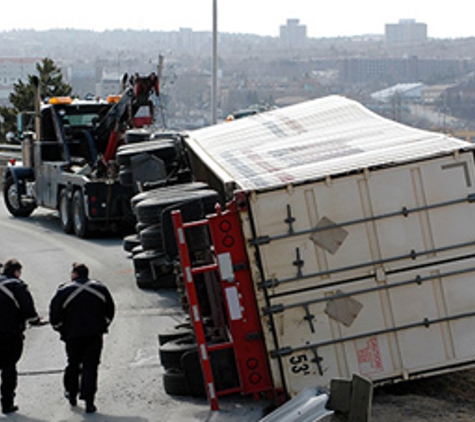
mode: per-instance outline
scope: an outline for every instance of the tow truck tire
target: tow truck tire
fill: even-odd
[[[72,206],[73,224],[74,232],[77,236],[81,238],[85,238],[89,235],[88,222],[85,212],[84,205],[84,198],[82,192],[79,190],[75,190],[73,197]]]
[[[18,191],[17,186],[13,178],[14,177],[7,177],[4,184],[4,201],[7,208],[11,215],[15,217],[29,217],[36,207],[34,204],[25,205],[20,202],[20,198],[21,192]],[[24,189],[24,181],[19,180],[20,189]]]
[[[72,214],[72,206],[68,193],[66,189],[62,189],[60,193],[58,209],[60,218],[61,227],[65,233],[70,234],[74,232],[74,228]]]

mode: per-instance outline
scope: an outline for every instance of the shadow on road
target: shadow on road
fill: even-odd
[[[79,408],[71,410],[75,415],[71,417],[71,421],[90,421],[113,422],[148,422],[148,419],[142,417],[110,415],[99,412],[92,414],[85,414],[83,410]],[[51,422],[51,419],[40,419],[28,416],[23,415],[20,413],[13,413],[15,414],[2,415],[3,417],[0,416],[0,421],[5,420],[16,422]]]

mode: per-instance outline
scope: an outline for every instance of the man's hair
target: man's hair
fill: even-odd
[[[20,262],[16,259],[8,259],[3,265],[2,274],[3,274],[9,277],[15,277],[15,272],[22,269],[22,266]]]
[[[76,262],[72,264],[72,272],[74,272],[77,274],[78,278],[88,278],[89,273],[89,269],[88,268],[85,264]]]

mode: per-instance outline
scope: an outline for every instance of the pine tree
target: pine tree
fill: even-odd
[[[13,91],[9,96],[9,100],[13,107],[0,107],[0,115],[3,119],[3,124],[1,128],[0,139],[4,139],[6,133],[16,131],[16,115],[21,112],[28,111],[34,111],[35,98],[34,75],[28,75],[28,82],[26,83],[21,80],[14,84]],[[36,64],[37,73],[40,83],[40,95],[42,100],[55,96],[69,96],[72,92],[72,87],[63,81],[63,77],[61,69],[56,65],[52,59],[44,58],[41,62]]]

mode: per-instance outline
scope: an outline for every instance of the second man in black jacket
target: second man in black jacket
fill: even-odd
[[[98,370],[103,344],[103,337],[114,317],[115,307],[113,299],[107,287],[99,281],[89,280],[89,268],[83,263],[74,263],[71,272],[71,282],[61,285],[58,289],[50,304],[50,321],[54,329],[60,332],[61,338],[65,343],[66,352],[68,361],[63,380],[66,395],[71,405],[76,406],[78,397],[86,401],[86,412],[92,413],[97,410],[94,402],[97,389]]]

